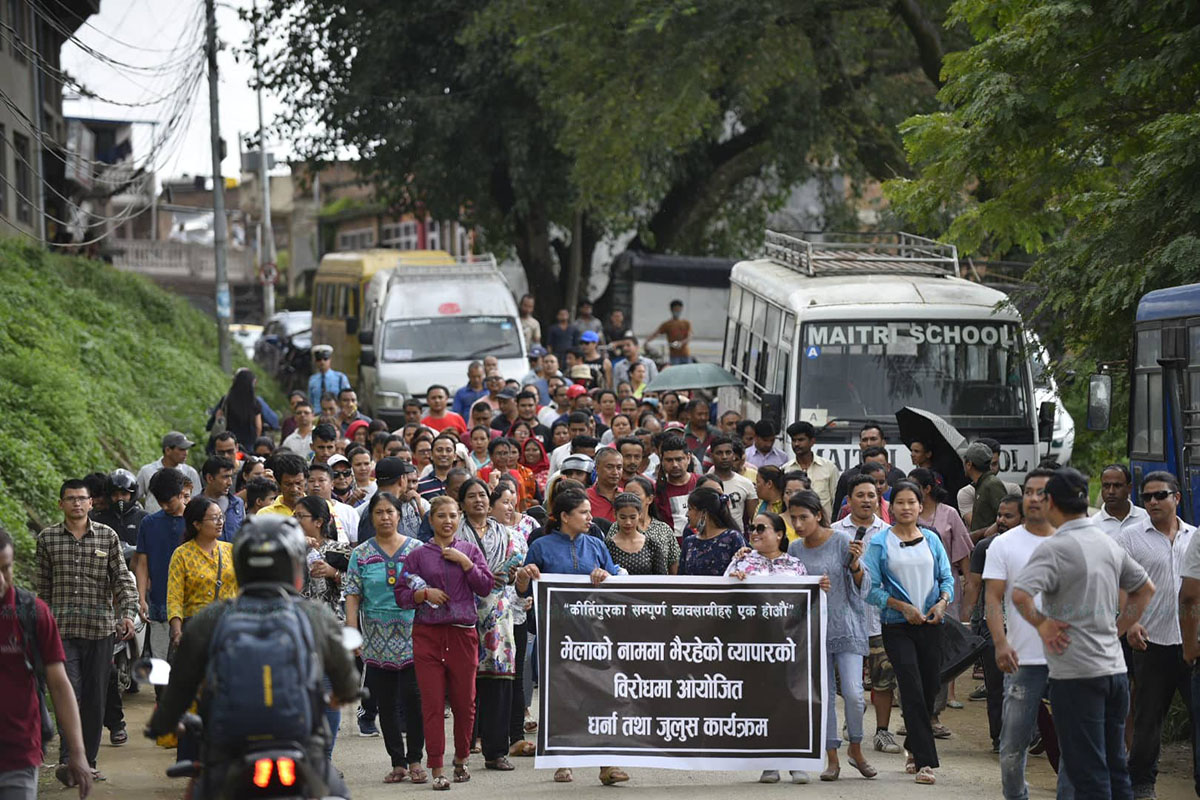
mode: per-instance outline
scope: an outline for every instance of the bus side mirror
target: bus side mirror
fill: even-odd
[[[376,362],[375,354],[370,351],[364,351],[360,353],[359,360],[359,365],[362,367],[370,367],[375,366]]]
[[[345,326],[347,335],[353,335],[357,333],[359,329],[359,320],[357,316],[348,316],[345,320]]]
[[[776,430],[783,431],[783,405],[784,399],[782,394],[774,393],[763,393],[761,401],[761,419],[770,421],[775,426]]]
[[[1112,400],[1112,379],[1110,375],[1100,374],[1094,374],[1089,377],[1089,385],[1086,426],[1088,430],[1097,431],[1103,431],[1109,429]]]
[[[1054,423],[1056,412],[1056,403],[1048,401],[1040,404],[1038,416],[1038,435],[1040,440],[1047,441],[1052,437]]]

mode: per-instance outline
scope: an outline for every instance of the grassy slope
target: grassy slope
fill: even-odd
[[[159,455],[159,439],[166,430],[180,430],[202,443],[206,409],[228,388],[228,379],[216,364],[216,331],[211,319],[141,277],[119,272],[99,262],[52,255],[16,240],[0,240],[0,521],[18,540],[18,572],[27,576],[32,557],[32,541],[27,532],[27,522],[39,526],[58,520],[57,491],[62,479],[123,466],[134,469]],[[278,400],[278,391],[263,384],[269,402]]]

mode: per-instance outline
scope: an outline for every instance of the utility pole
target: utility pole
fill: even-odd
[[[220,369],[229,374],[232,370],[231,344],[229,327],[232,314],[232,305],[227,273],[226,252],[227,235],[226,230],[224,183],[221,171],[221,146],[219,116],[217,46],[215,0],[205,0],[207,21],[207,46],[211,142],[213,174],[215,293]]]
[[[255,60],[259,150],[259,178],[262,195],[262,220],[264,241],[260,252],[260,276],[263,294],[263,325],[269,321],[275,310],[275,284],[278,274],[271,213],[270,192],[266,146],[266,134],[264,122],[261,62],[259,56],[259,18],[255,1],[254,16],[255,20],[254,33],[254,56]]]

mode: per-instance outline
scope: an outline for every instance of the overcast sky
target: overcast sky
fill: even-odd
[[[180,60],[180,53],[165,52],[175,47],[186,28],[202,36],[203,25],[192,28],[193,13],[204,5],[202,0],[101,0],[99,12],[75,32],[79,42],[103,55],[132,66],[153,67]],[[224,177],[238,176],[238,134],[252,133],[258,127],[253,65],[243,57],[239,64],[234,51],[248,41],[251,27],[240,20],[235,8],[249,8],[253,0],[219,0],[217,6],[218,36],[225,45],[219,54],[221,136],[227,141],[227,156],[221,165]],[[126,103],[138,103],[170,93],[179,84],[178,70],[166,77],[108,65],[74,42],[67,42],[62,51],[62,67],[92,91],[108,99]],[[160,179],[211,173],[208,88],[206,77],[198,88],[192,101],[191,119],[165,151],[157,154],[154,163]],[[151,121],[163,120],[168,114],[166,103],[135,109],[91,99],[65,100],[63,109],[68,116]],[[134,157],[141,164],[154,143],[155,129],[149,125],[135,126]],[[268,94],[264,94],[264,111],[268,127],[280,105]],[[287,146],[268,137],[268,146],[281,160],[289,151]],[[191,46],[202,47],[202,40],[190,35]]]

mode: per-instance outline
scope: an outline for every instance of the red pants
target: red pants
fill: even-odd
[[[465,628],[448,625],[431,625],[418,623],[413,626],[414,661],[418,686],[421,695],[428,768],[443,768],[445,748],[444,701],[447,697],[453,714],[455,761],[464,763],[470,756],[475,714],[475,684],[478,659],[478,640],[475,627]]]

